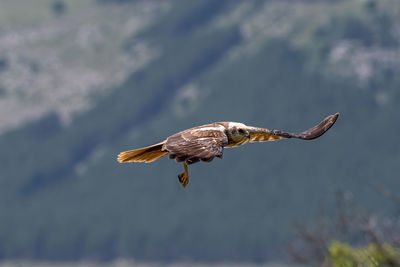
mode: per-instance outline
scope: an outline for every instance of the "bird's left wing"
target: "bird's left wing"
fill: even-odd
[[[222,157],[223,151],[223,147],[228,143],[228,139],[224,132],[224,129],[221,125],[211,124],[193,128],[180,132],[169,137],[165,145],[165,149],[172,153],[170,157],[174,158],[178,161],[183,161],[189,159],[194,162],[200,160],[207,161],[211,160],[215,157]]]
[[[336,121],[340,113],[336,113],[327,117],[321,122],[317,125],[303,132],[299,133],[290,133],[282,131],[276,130],[271,130],[262,128],[254,127],[249,126],[247,129],[250,135],[250,142],[258,142],[280,140],[278,139],[296,138],[306,140],[311,140],[319,137],[324,134],[328,130],[329,130]]]

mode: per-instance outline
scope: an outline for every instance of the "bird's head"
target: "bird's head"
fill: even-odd
[[[241,123],[233,122],[229,122],[228,124],[227,131],[227,135],[230,143],[234,143],[239,145],[248,142],[250,138],[250,134],[248,130],[246,129],[248,128],[245,124]]]

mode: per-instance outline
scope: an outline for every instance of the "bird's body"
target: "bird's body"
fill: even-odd
[[[224,147],[236,147],[251,142],[255,142],[272,141],[281,139],[294,138],[309,140],[317,138],[326,132],[335,122],[339,115],[338,113],[327,117],[319,124],[312,128],[299,134],[288,133],[281,131],[248,126],[242,123],[232,122],[219,122],[195,127],[177,133],[169,137],[162,142],[151,146],[139,149],[122,152],[118,155],[118,162],[152,162],[168,154],[171,159],[184,163],[184,172],[178,176],[180,181],[184,187],[189,183],[188,173],[188,165],[201,161],[210,162],[216,157],[222,158]]]

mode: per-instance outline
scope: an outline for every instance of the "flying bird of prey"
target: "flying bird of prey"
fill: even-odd
[[[178,162],[183,162],[184,172],[178,175],[180,183],[185,187],[189,182],[188,169],[188,165],[201,161],[210,162],[216,157],[222,158],[224,147],[236,147],[251,142],[255,142],[272,141],[281,139],[294,138],[305,140],[311,140],[319,137],[325,133],[335,122],[340,114],[336,113],[327,117],[319,124],[301,133],[292,133],[249,126],[242,123],[232,122],[217,122],[192,128],[176,133],[160,143],[139,149],[122,152],[118,155],[118,162],[143,162],[147,163],[152,162],[168,154],[170,159],[174,159]]]

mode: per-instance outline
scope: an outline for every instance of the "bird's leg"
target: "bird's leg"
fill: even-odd
[[[188,169],[188,165],[186,161],[183,162],[184,168],[184,172],[178,175],[179,180],[183,187],[187,187],[186,186],[189,182]]]

